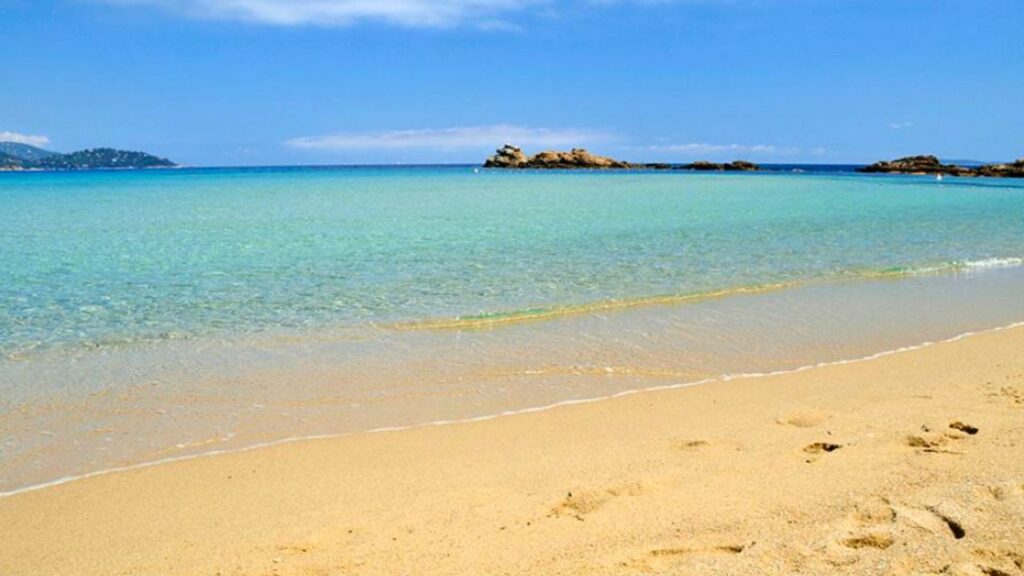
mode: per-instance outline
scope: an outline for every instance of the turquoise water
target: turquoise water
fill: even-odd
[[[620,299],[705,292],[751,285],[946,265],[950,263],[1024,257],[1024,188],[1017,182],[969,180],[939,184],[928,179],[824,175],[739,175],[474,172],[467,168],[353,168],[349,169],[257,169],[121,172],[1,174],[0,188],[0,353],[19,357],[42,347],[103,345],[281,330],[304,330],[385,322],[404,322],[507,313]]]
[[[819,174],[728,174],[475,171],[467,167],[411,168],[237,169],[70,173],[0,173],[0,494],[68,476],[293,438],[472,418],[655,387],[713,380],[727,374],[767,372],[853,358],[1024,321],[1024,181]]]

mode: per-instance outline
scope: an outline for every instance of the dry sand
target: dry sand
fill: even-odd
[[[643,393],[616,399],[473,423],[296,443],[95,477],[0,500],[0,575],[103,575],[582,574],[902,574],[1024,575],[1024,328],[1015,328],[862,362],[676,390]]]

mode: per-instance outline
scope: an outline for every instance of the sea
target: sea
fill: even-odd
[[[728,386],[728,380],[862,358],[1024,322],[1024,181],[858,174],[850,166],[778,165],[757,173],[702,173],[683,171],[504,171],[465,166],[291,167],[0,173],[0,496],[113,470],[294,440],[474,420],[652,389],[702,384]]]

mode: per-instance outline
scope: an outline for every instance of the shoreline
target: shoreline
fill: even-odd
[[[316,501],[317,506],[338,506],[324,500],[324,489],[352,505],[350,491],[374,493],[377,499],[371,509],[353,515],[367,531],[388,533],[396,526],[395,513],[400,516],[406,492],[436,501],[438,486],[450,486],[450,490],[425,517],[426,511],[413,513],[410,522],[434,526],[449,501],[482,496],[478,490],[455,481],[473,479],[476,472],[492,479],[485,490],[499,491],[491,502],[501,508],[519,509],[516,499],[530,494],[505,493],[504,478],[531,486],[548,484],[550,477],[575,478],[577,484],[586,485],[619,475],[623,469],[654,467],[640,481],[580,492],[560,502],[557,494],[543,489],[545,509],[531,513],[535,523],[560,523],[549,536],[573,541],[576,523],[598,521],[608,501],[631,500],[639,509],[617,508],[616,522],[641,531],[633,521],[646,525],[659,519],[661,514],[638,504],[650,494],[666,490],[660,469],[666,457],[653,453],[651,443],[663,445],[666,433],[690,438],[672,452],[699,457],[703,464],[696,469],[684,468],[713,485],[718,481],[734,487],[746,474],[735,468],[756,437],[743,432],[753,424],[740,416],[760,414],[767,421],[765,441],[793,443],[792,452],[762,454],[763,465],[774,470],[779,459],[791,454],[796,473],[827,459],[835,465],[862,446],[890,436],[885,458],[864,454],[873,468],[867,476],[856,468],[845,471],[866,485],[848,488],[859,492],[858,501],[880,491],[876,484],[889,476],[887,465],[907,465],[899,481],[922,491],[939,478],[975,477],[985,471],[985,483],[1006,476],[993,490],[1009,491],[1009,496],[997,502],[1022,503],[1014,485],[1024,491],[1024,455],[1013,448],[1024,433],[1019,410],[1024,400],[1024,356],[1019,345],[1024,341],[1024,322],[980,332],[963,334],[947,340],[878,353],[869,357],[804,367],[779,373],[715,378],[712,382],[732,381],[730,386],[701,386],[691,383],[617,394],[610,398],[569,402],[555,406],[441,425],[434,424],[389,431],[290,441],[210,457],[198,456],[100,474],[19,492],[0,499],[0,522],[13,528],[0,537],[0,544],[31,528],[35,536],[24,540],[42,548],[75,549],[58,540],[69,538],[75,542],[75,529],[62,524],[63,517],[76,526],[98,522],[110,530],[127,521],[142,522],[143,530],[119,540],[142,550],[128,557],[116,557],[117,552],[90,550],[76,574],[116,573],[115,566],[138,568],[156,561],[150,548],[170,524],[178,534],[156,547],[190,556],[177,538],[210,538],[224,544],[201,514],[182,526],[171,516],[153,516],[147,499],[153,498],[167,506],[189,508],[198,505],[221,520],[248,525],[263,506],[275,507],[276,498]],[[743,573],[727,563],[740,562],[749,571],[751,557],[737,527],[694,526],[685,546],[671,553],[649,553],[643,557],[645,565],[714,559],[725,573]],[[229,538],[230,547],[244,551],[246,569],[224,573],[259,573],[304,574],[313,572],[283,570],[280,548],[268,548],[264,538],[281,536],[280,531],[257,521],[275,535],[253,533],[242,539]],[[885,556],[899,551],[886,538],[860,548],[827,543],[820,552],[826,564],[837,572],[875,573],[850,554]],[[61,553],[23,556],[16,552],[14,558],[0,560],[0,568],[11,574],[56,574],[72,560]],[[823,487],[796,478],[796,494],[774,485],[775,497],[800,510],[795,521],[834,512],[831,506],[816,506],[814,498],[791,500],[797,493],[818,493]],[[303,504],[293,518],[272,514],[262,520],[287,525],[290,536],[324,529],[332,523]],[[383,561],[399,549],[434,559],[421,573],[460,573],[426,548],[390,548],[385,538],[362,552]],[[253,467],[253,474],[272,472],[271,479],[246,486],[262,495],[253,501],[233,492],[223,472]],[[974,537],[966,542],[978,547],[976,535],[983,527],[969,519],[969,507],[943,497],[939,505]],[[881,522],[896,536],[910,539],[915,532],[901,533],[900,514],[911,518],[908,496],[883,496],[892,506],[896,520]],[[755,501],[771,508],[775,503],[754,490],[728,509],[760,519],[752,523],[756,533],[766,519],[751,507]],[[963,464],[964,446],[980,447],[982,441],[995,441],[993,462]],[[935,421],[953,418],[983,430],[976,436],[943,435]],[[327,566],[340,550],[336,545],[310,545],[317,563]],[[1002,547],[985,545],[999,557],[977,564],[1001,569],[1014,559]],[[892,431],[882,424],[887,419],[927,419],[927,423]],[[576,567],[590,558],[577,558],[568,565],[542,554],[532,558],[554,568]],[[966,401],[980,387],[1007,398],[1010,405],[999,400]],[[405,489],[397,491],[387,483],[375,487],[364,474],[396,478]],[[637,565],[604,567],[596,573],[636,573]],[[439,456],[431,446],[457,446],[461,457]],[[1001,512],[1024,527],[1024,507]],[[421,485],[417,469],[426,466],[437,482]],[[372,562],[352,571],[359,573],[389,573]],[[639,442],[635,453],[618,439],[616,430]],[[603,524],[602,540],[615,537],[618,524]],[[201,569],[195,564],[160,571],[175,574]],[[63,558],[62,568],[48,572],[45,560]],[[219,556],[197,554],[211,571]],[[925,396],[949,398],[925,410]],[[675,421],[674,410],[681,410],[694,418]],[[661,545],[635,534],[625,540]],[[883,532],[874,524],[865,528],[871,538]],[[8,548],[29,555],[30,549],[7,542]],[[479,450],[493,442],[507,445],[499,450]],[[601,450],[590,457],[576,452],[589,447]],[[920,458],[931,458],[924,470],[913,462]],[[863,381],[863,391],[842,384]],[[113,512],[99,512],[113,505],[111,498],[119,498]],[[948,388],[935,388],[935,380],[947,381]],[[721,546],[739,547],[739,552],[720,551]],[[833,441],[840,447],[834,454],[827,448]],[[213,485],[196,484],[199,478],[208,478]],[[520,471],[539,467],[537,476]],[[494,572],[487,567],[473,566],[481,573]],[[708,497],[729,498],[712,490]],[[802,440],[790,442],[790,434],[798,434]],[[350,469],[353,462],[360,462],[359,471]],[[1001,379],[1009,383],[1002,388],[996,387]],[[290,471],[290,465],[301,465],[301,470]],[[898,490],[886,482],[886,491]],[[828,434],[821,427],[829,421]],[[433,455],[424,459],[422,449]],[[884,415],[875,414],[884,405]],[[920,425],[932,431],[921,433]]]
[[[622,314],[570,315],[548,324],[510,326],[499,330],[382,332],[370,338],[236,341],[208,348],[184,341],[158,351],[84,357],[68,367],[55,356],[44,364],[16,363],[0,374],[0,380],[31,382],[34,375],[80,382],[86,391],[79,398],[15,397],[3,426],[9,431],[0,497],[130,469],[305,440],[357,436],[371,430],[394,430],[533,412],[658,389],[785,372],[859,360],[1013,324],[1024,317],[1015,291],[1024,277],[1018,257],[977,261],[960,273],[906,275],[904,271],[863,282],[811,283],[793,292],[775,291],[690,305],[631,308]],[[804,318],[825,314],[815,331],[793,330],[771,319],[784,311]],[[138,380],[103,380],[128,368],[140,374]],[[587,346],[574,347],[564,343],[575,334],[587,334]],[[89,415],[78,420],[43,418],[63,413]],[[169,374],[181,382],[170,388],[146,383],[169,380]],[[169,368],[183,363],[206,367],[176,372]],[[690,340],[690,334],[701,333],[700,341],[728,343],[703,345]],[[984,306],[957,302],[967,296]],[[307,369],[305,362],[324,363]]]
[[[896,346],[860,356],[815,362],[778,370],[762,371],[728,372],[685,381],[623,389],[613,393],[583,398],[576,398],[454,419],[448,418],[396,425],[386,425],[361,429],[288,437],[228,448],[188,453],[170,457],[102,468],[74,475],[60,477],[46,482],[0,491],[0,499],[102,476],[181,461],[246,452],[277,446],[311,441],[336,439],[437,426],[468,423],[506,417],[547,411],[565,406],[603,402],[634,395],[744,379],[771,377],[826,367],[865,362],[982,334],[1014,329],[1024,325],[1024,320],[996,326],[956,333],[951,336]],[[529,322],[538,322],[570,316],[582,316],[595,311],[620,312],[634,308],[664,305],[681,305],[739,295],[755,295],[815,285],[844,284],[850,282],[886,281],[937,275],[954,275],[977,270],[1019,268],[1022,259],[1015,257],[953,262],[917,269],[888,271],[851,278],[812,279],[801,284],[780,284],[743,287],[724,294],[720,291],[689,295],[640,298],[635,301],[605,301],[596,306],[591,305],[556,308],[540,318],[531,317],[467,318],[451,321],[460,325],[467,322],[472,326],[453,327],[441,322],[402,324],[386,327],[391,330],[404,331],[464,329],[473,330]],[[210,444],[230,441],[234,435],[230,434],[225,438],[204,441]]]
[[[259,443],[235,449],[219,450],[190,454],[65,477],[0,493],[0,500],[92,478],[166,465],[180,462],[250,452],[285,445],[313,441],[339,439],[366,435],[392,433],[435,427],[468,424],[555,410],[563,407],[605,402],[633,395],[684,389],[693,387],[727,383],[732,381],[775,377],[801,373],[811,370],[867,362],[886,357],[916,351],[981,335],[1024,328],[1024,321],[981,330],[965,332],[945,339],[924,342],[881,351],[860,357],[802,365],[795,368],[768,372],[760,372],[725,374],[693,381],[626,390],[612,394],[582,399],[571,399],[540,406],[519,409],[455,420],[440,420],[400,426],[387,426],[362,431],[322,434],[294,437]]]

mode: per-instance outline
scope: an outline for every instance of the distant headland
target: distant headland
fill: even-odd
[[[94,148],[63,154],[16,142],[0,142],[0,171],[47,170],[135,169],[166,168],[178,166],[169,160],[142,152],[118,150],[110,148]]]
[[[484,168],[519,169],[644,169],[667,170],[724,171],[757,171],[761,168],[753,163],[740,160],[729,163],[721,164],[703,161],[682,165],[663,163],[632,163],[594,154],[582,148],[574,148],[569,151],[544,151],[528,157],[520,147],[506,143],[484,162]]]

